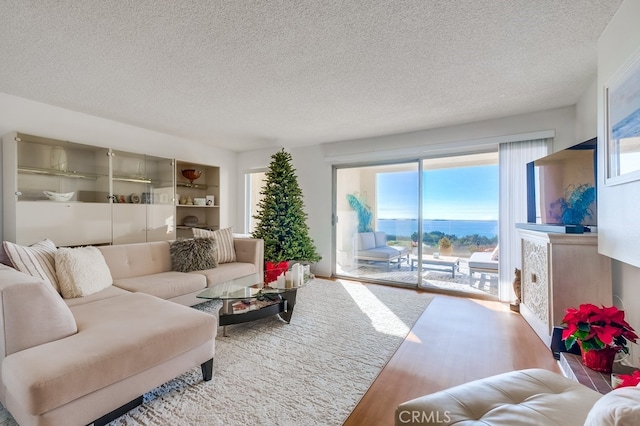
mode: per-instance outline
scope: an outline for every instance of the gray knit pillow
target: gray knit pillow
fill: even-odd
[[[204,270],[217,267],[216,252],[216,243],[214,239],[208,238],[194,238],[192,239],[176,240],[171,243],[170,249],[170,253],[172,261],[172,267],[173,271],[186,272]]]

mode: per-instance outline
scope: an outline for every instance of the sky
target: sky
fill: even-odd
[[[451,168],[424,171],[423,219],[431,220],[435,219],[458,220],[498,220],[498,165]],[[378,173],[377,178],[377,204],[378,219],[418,219],[418,191],[417,172],[396,172],[394,173]]]

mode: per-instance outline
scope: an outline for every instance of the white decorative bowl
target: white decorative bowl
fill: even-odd
[[[75,193],[76,192],[64,193],[58,193],[50,191],[43,191],[46,196],[52,201],[68,201],[72,198]]]

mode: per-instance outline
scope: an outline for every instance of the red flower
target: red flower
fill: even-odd
[[[568,308],[562,322],[567,325],[561,336],[568,350],[577,340],[584,350],[602,349],[606,347],[618,348],[628,354],[627,341],[636,343],[638,336],[624,318],[624,312],[613,306],[607,307],[590,304],[581,304],[578,309]]]
[[[616,387],[620,387],[637,386],[640,382],[640,371],[636,370],[630,375],[620,375],[618,376],[621,381],[621,383]]]

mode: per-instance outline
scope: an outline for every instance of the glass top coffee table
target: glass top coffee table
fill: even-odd
[[[235,279],[218,284],[206,289],[196,296],[199,298],[213,300],[221,300],[223,304],[219,312],[219,323],[223,328],[223,336],[226,336],[226,326],[252,321],[270,316],[277,315],[286,322],[290,322],[294,307],[298,289],[306,284],[306,282],[301,286],[285,288],[272,288],[264,284],[264,278],[262,274],[254,274]]]

